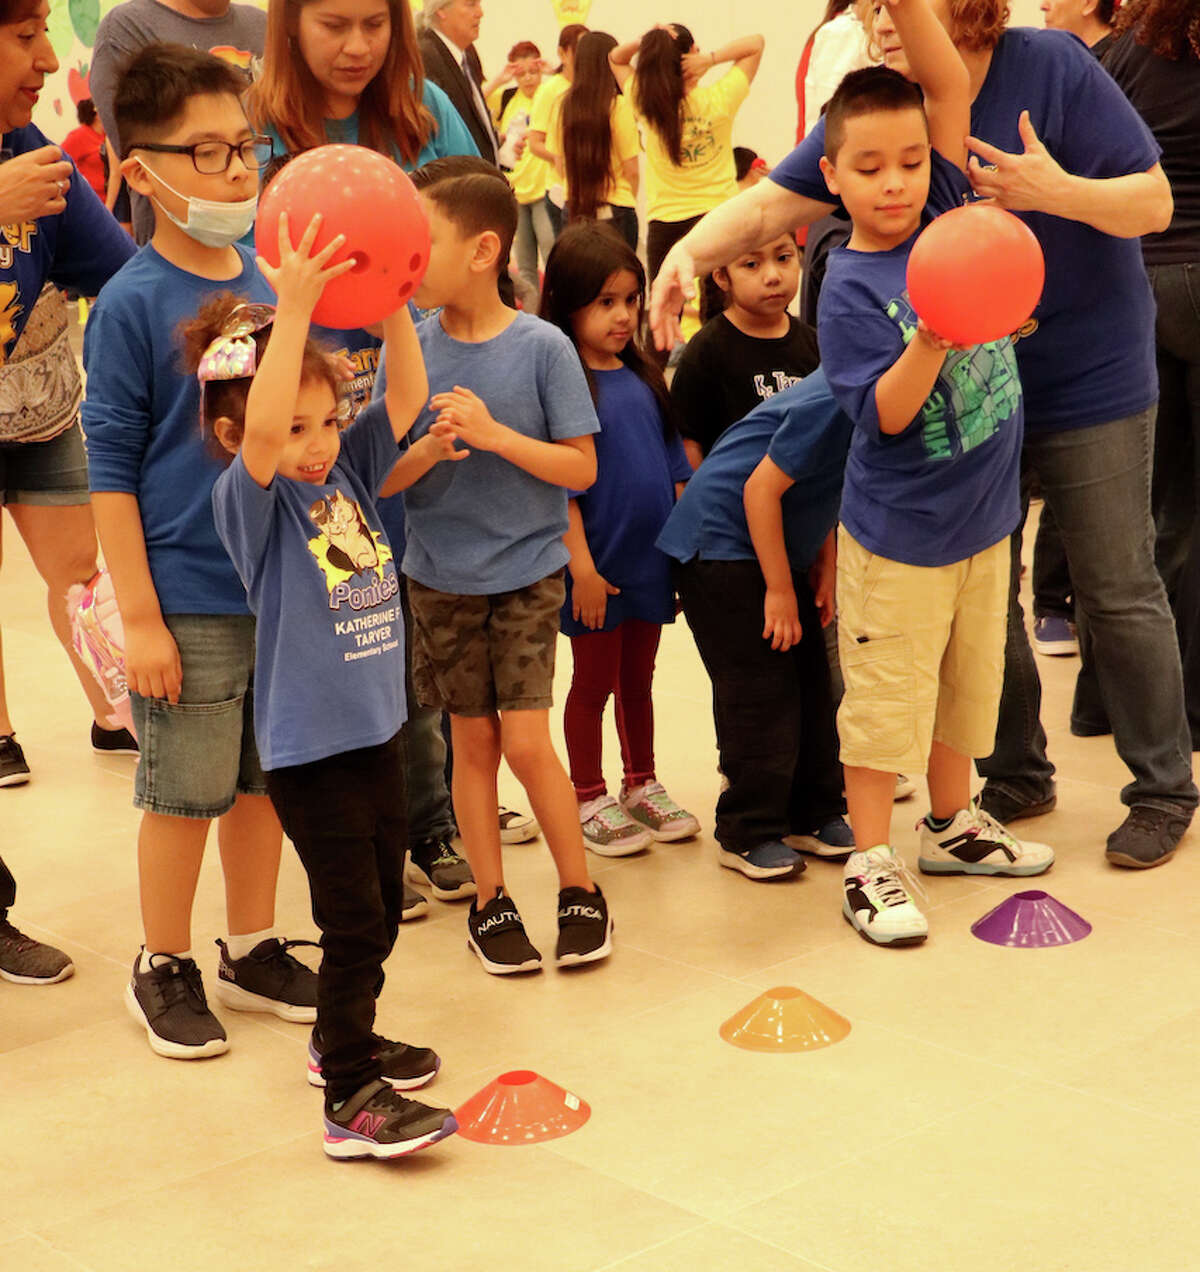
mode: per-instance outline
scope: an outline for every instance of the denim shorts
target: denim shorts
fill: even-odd
[[[134,807],[165,815],[202,819],[217,818],[231,809],[238,794],[265,795],[268,791],[255,744],[253,711],[254,619],[248,615],[168,615],[163,618],[178,647],[182,666],[182,686],[179,703],[130,693],[132,712],[141,748],[135,780]]]
[[[77,422],[49,441],[0,443],[0,503],[46,506],[75,506],[89,504],[87,463],[81,430]]]

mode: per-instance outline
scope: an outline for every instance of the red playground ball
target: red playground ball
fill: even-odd
[[[1045,274],[1044,257],[1036,236],[1017,216],[993,205],[979,203],[957,208],[936,217],[920,235],[910,253],[907,268],[907,288],[912,307],[933,333],[958,345],[976,345],[1012,335],[1029,319],[1041,296]]]
[[[297,244],[316,212],[324,219],[313,249],[318,250],[341,232],[347,241],[329,262],[334,265],[353,255],[357,265],[327,285],[313,313],[314,323],[337,329],[355,328],[378,322],[409,301],[424,275],[430,256],[429,227],[411,180],[393,160],[360,145],[332,144],[304,152],[288,163],[266,188],[260,199],[255,232],[257,252],[273,267],[280,263],[278,219],[286,212],[292,242]]]

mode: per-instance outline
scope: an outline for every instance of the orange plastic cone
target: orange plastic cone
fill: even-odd
[[[749,1050],[767,1052],[792,1052],[813,1050],[835,1044],[847,1036],[851,1028],[850,1022],[827,1006],[797,988],[782,986],[764,992],[724,1023],[719,1029],[720,1037],[733,1045]]]
[[[580,1128],[590,1117],[590,1106],[579,1097],[530,1070],[518,1070],[504,1073],[468,1100],[455,1112],[459,1136],[475,1142],[502,1145],[525,1145],[563,1137]]]

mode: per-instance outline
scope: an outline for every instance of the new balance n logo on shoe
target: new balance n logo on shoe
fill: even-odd
[[[374,1138],[386,1121],[386,1116],[382,1114],[372,1114],[363,1110],[348,1124],[350,1129],[369,1138]]]

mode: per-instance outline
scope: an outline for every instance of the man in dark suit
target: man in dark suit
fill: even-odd
[[[446,93],[471,133],[481,156],[494,163],[497,159],[498,141],[482,92],[483,78],[481,63],[474,46],[483,14],[481,0],[425,0],[419,43],[426,76]]]

